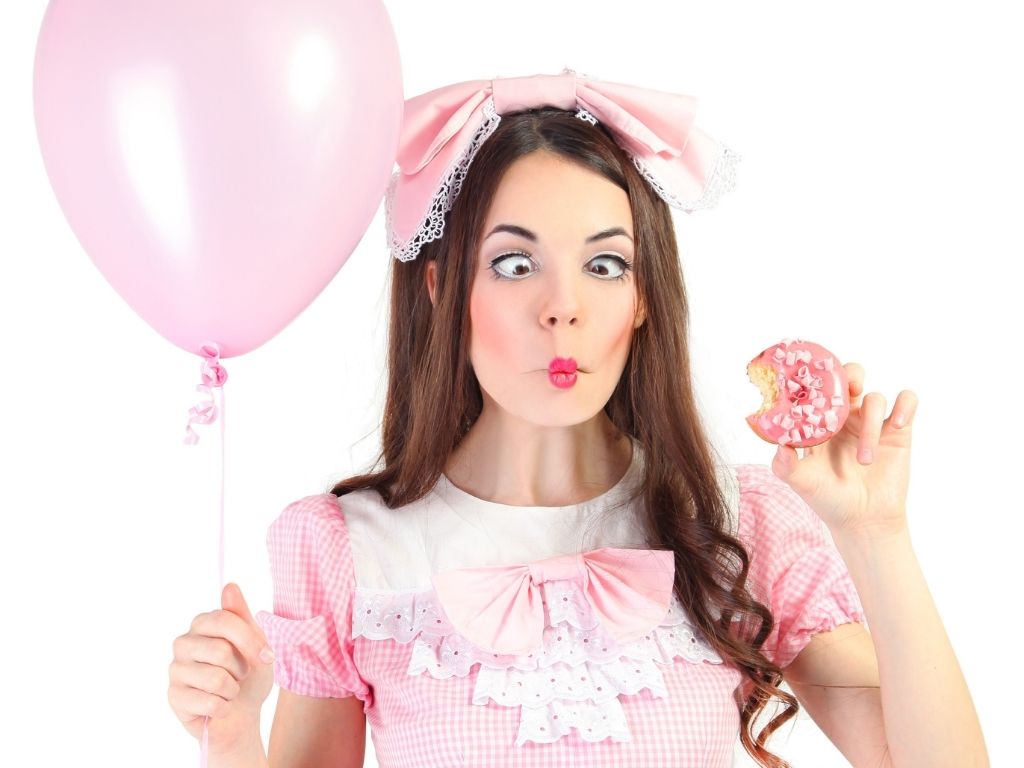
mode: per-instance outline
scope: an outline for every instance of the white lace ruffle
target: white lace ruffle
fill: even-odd
[[[641,161],[634,156],[630,155],[634,165],[663,200],[671,206],[688,212],[715,207],[723,195],[733,189],[736,183],[736,167],[743,158],[723,144],[719,142],[719,148],[714,165],[705,183],[701,196],[693,201],[682,201],[661,184],[653,172]]]
[[[550,706],[543,708],[523,708],[519,733],[515,743],[520,746],[527,741],[542,743],[554,742],[575,728],[581,738],[587,741],[598,741],[609,738],[616,742],[631,741],[631,736],[622,706],[616,698],[603,703],[554,701]]]
[[[472,161],[483,142],[498,128],[501,118],[495,111],[493,99],[488,97],[483,106],[484,119],[474,134],[467,150],[457,157],[445,174],[435,194],[430,208],[414,234],[407,243],[402,244],[394,233],[392,214],[393,192],[402,171],[393,172],[385,198],[386,231],[388,236],[388,245],[393,255],[401,261],[408,261],[415,258],[423,244],[442,237],[444,230],[445,216],[451,209]]]
[[[608,738],[621,742],[631,738],[618,696],[635,694],[647,687],[656,698],[668,695],[661,667],[681,658],[691,663],[723,663],[721,658],[694,629],[675,594],[664,620],[643,637],[623,645],[615,642],[597,622],[576,580],[545,581],[540,585],[545,611],[545,628],[540,646],[529,654],[499,654],[479,648],[457,633],[447,620],[432,590],[408,592],[357,589],[353,609],[353,637],[413,643],[408,675],[428,674],[437,679],[468,676],[475,665],[479,665],[472,698],[474,704],[486,705],[488,701],[521,708],[521,721],[515,744],[553,742],[575,727],[581,737],[591,742]]]
[[[736,167],[743,158],[720,142],[712,170],[709,174],[700,197],[690,202],[681,200],[659,181],[655,173],[642,161],[630,152],[626,152],[633,164],[662,200],[671,206],[688,212],[715,207],[723,195],[733,189],[736,183]],[[597,118],[583,107],[578,107],[576,117],[594,124],[598,123]]]

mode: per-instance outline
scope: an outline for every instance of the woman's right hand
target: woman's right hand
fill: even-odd
[[[176,637],[173,644],[173,660],[169,669],[168,699],[172,709],[189,733],[201,741],[205,722],[208,715],[208,752],[215,753],[228,751],[253,734],[259,735],[261,707],[273,686],[273,664],[260,658],[261,649],[268,648],[267,639],[250,612],[237,584],[228,583],[222,591],[222,609],[196,615],[187,634]]]

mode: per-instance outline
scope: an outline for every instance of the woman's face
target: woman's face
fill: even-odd
[[[631,212],[626,192],[597,173],[547,152],[537,151],[516,161],[503,177],[487,217],[476,261],[470,304],[471,326],[470,360],[485,397],[518,418],[538,425],[563,426],[584,422],[599,412],[610,398],[625,367],[634,328],[644,321],[637,311],[638,296],[631,266],[635,257]],[[555,357],[574,359],[578,367],[573,385],[563,386],[570,377],[549,375],[549,365]]]

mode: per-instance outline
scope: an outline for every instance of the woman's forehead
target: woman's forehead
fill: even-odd
[[[632,219],[628,196],[618,185],[596,172],[569,161],[551,157],[549,153],[538,152],[519,159],[508,170],[499,184],[485,220],[484,239],[497,230],[512,236],[537,241],[556,233],[560,236],[569,230],[582,241],[587,238],[593,240],[598,233],[617,230],[632,238]]]

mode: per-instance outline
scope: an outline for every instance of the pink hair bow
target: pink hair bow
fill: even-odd
[[[547,105],[577,110],[577,117],[605,125],[654,189],[671,206],[688,211],[715,206],[721,194],[734,186],[737,155],[693,125],[698,103],[694,97],[599,80],[565,69],[562,74],[469,81],[445,86],[406,100],[397,158],[400,169],[394,173],[386,195],[386,220],[391,254],[403,261],[414,259],[422,245],[443,235],[444,216],[451,208],[472,158],[483,141],[497,128],[501,114]]]
[[[435,593],[447,618],[458,632],[477,647],[501,654],[522,654],[540,647],[545,626],[545,617],[541,584],[547,581],[566,579],[581,580],[583,593],[595,620],[616,642],[628,642],[636,639],[664,620],[670,606],[674,581],[674,553],[670,550],[602,548],[587,553],[554,557],[529,564],[461,569],[435,573],[432,577]]]

